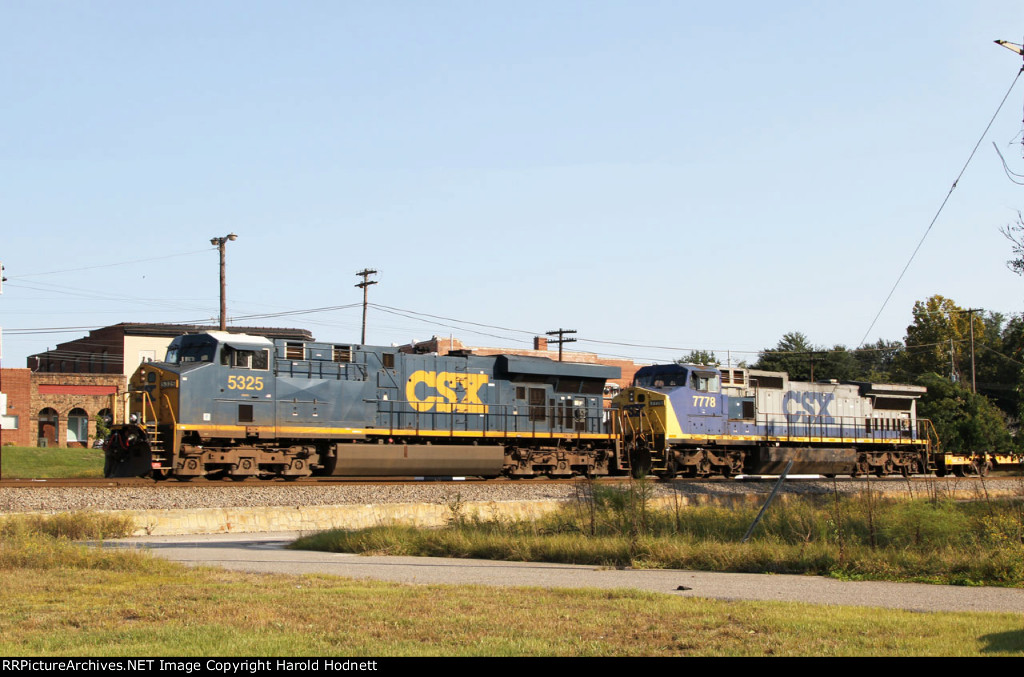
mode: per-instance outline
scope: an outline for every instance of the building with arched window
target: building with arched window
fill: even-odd
[[[28,369],[0,369],[0,444],[14,444],[20,446],[91,446],[97,438],[97,417],[105,417],[114,423],[123,423],[126,401],[127,379],[142,362],[162,359],[171,340],[183,334],[218,329],[212,326],[122,323],[91,331],[87,337],[60,344],[55,349],[28,357]],[[280,328],[232,327],[231,332],[311,342],[314,338],[308,330]]]

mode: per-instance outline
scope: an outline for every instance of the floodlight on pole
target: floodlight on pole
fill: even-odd
[[[227,236],[211,238],[210,242],[219,248],[220,270],[220,331],[226,331],[226,277],[225,254],[225,246],[227,241],[233,241],[237,239],[237,235],[230,232]]]
[[[1024,57],[1024,46],[1013,43],[1003,40],[995,40],[994,42],[999,45],[1004,47]]]

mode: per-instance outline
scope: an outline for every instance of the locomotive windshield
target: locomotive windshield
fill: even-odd
[[[649,367],[645,367],[639,370],[634,378],[634,385],[639,387],[654,388],[673,388],[686,386],[688,371],[683,367],[676,365],[657,365]]]
[[[206,336],[196,336],[192,337],[186,336],[172,342],[168,349],[165,360],[169,363],[185,365],[187,364],[212,362],[216,353],[217,343],[213,338]]]

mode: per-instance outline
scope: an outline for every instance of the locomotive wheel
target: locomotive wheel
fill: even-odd
[[[677,472],[674,454],[669,454],[669,458],[666,463],[666,467],[664,470],[660,470],[656,473],[659,478],[666,479],[670,479],[676,477]]]
[[[957,465],[953,467],[953,474],[957,477],[966,477],[967,473],[966,468],[962,465]]]
[[[649,449],[633,447],[629,449],[630,472],[631,476],[637,479],[643,478],[650,473],[652,463]]]

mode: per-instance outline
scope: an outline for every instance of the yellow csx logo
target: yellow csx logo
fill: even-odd
[[[488,375],[444,372],[430,372],[421,370],[413,373],[409,379],[406,388],[407,399],[415,410],[422,412],[433,410],[440,413],[487,413],[488,406],[480,400],[479,389],[490,380]],[[456,392],[459,388],[463,391],[461,400]],[[424,387],[420,389],[422,396],[417,392],[421,383]]]

